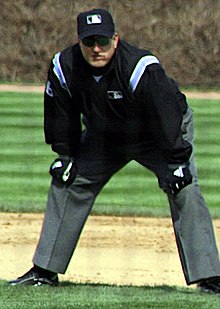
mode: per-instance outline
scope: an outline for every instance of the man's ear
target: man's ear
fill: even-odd
[[[119,39],[118,33],[116,32],[114,36],[114,48],[116,49],[118,45]]]

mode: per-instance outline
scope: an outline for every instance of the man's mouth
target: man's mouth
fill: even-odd
[[[96,60],[104,60],[104,57],[100,55],[93,55],[93,59]]]

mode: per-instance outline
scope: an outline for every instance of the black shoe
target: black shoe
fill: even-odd
[[[205,279],[198,283],[198,287],[202,292],[211,293],[220,294],[220,277],[212,277],[214,278]]]
[[[47,285],[53,286],[57,286],[58,284],[58,275],[55,273],[49,273],[46,275],[42,273],[35,267],[33,267],[26,273],[22,276],[17,278],[17,279],[10,281],[9,282],[10,285],[14,285],[13,286],[22,284],[27,285],[38,286],[46,284]]]

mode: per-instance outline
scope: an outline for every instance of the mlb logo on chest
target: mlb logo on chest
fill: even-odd
[[[102,19],[101,15],[97,14],[92,14],[94,15],[88,15],[86,18],[88,26],[89,25],[96,24],[100,24],[102,23]]]
[[[107,91],[107,95],[109,99],[114,100],[116,100],[123,99],[123,95],[121,91],[117,90],[115,91]]]

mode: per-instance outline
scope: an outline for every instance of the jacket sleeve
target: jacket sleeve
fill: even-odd
[[[179,90],[175,82],[166,75],[164,70],[160,64],[153,64],[148,67],[145,74],[147,74],[147,85],[145,85],[147,92],[147,104],[149,104],[150,121],[152,128],[152,132],[160,148],[162,149],[165,155],[167,162],[171,164],[181,164],[188,161],[192,151],[192,145],[187,141],[183,139],[183,134],[181,130],[181,127],[183,119],[183,115],[187,109],[187,104],[184,95]]]
[[[61,62],[61,54],[57,53],[51,62],[48,74],[48,77],[45,89],[44,98],[44,127],[45,139],[46,143],[51,145],[53,150],[59,154],[74,156],[78,149],[81,133],[81,128],[80,113],[69,90],[62,67]]]

